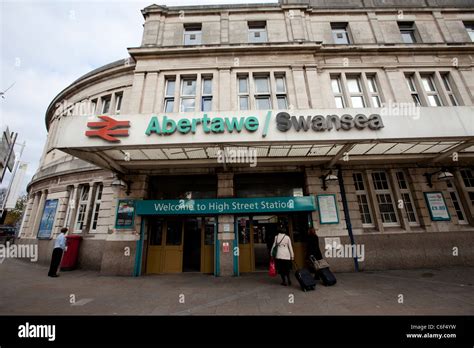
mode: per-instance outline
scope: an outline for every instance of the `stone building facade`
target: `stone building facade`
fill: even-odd
[[[265,269],[267,237],[281,227],[288,229],[295,245],[297,263],[303,264],[306,229],[314,225],[323,249],[328,245],[364,245],[365,255],[357,262],[360,270],[468,265],[474,264],[474,5],[472,1],[360,0],[356,1],[284,0],[274,4],[171,7],[152,5],[142,10],[145,22],[141,45],[128,49],[130,56],[84,75],[58,94],[45,113],[48,138],[37,173],[28,186],[29,199],[21,231],[21,243],[39,243],[40,261],[48,263],[55,237],[63,226],[83,237],[79,257],[79,267],[120,275],[196,271],[223,276]],[[312,197],[315,209],[189,213],[150,213],[137,202],[161,203],[165,200],[183,200],[258,199],[264,197]],[[128,123],[126,135],[111,140],[85,133],[101,128],[90,123],[107,121],[101,115]],[[204,115],[214,118],[255,117],[260,123],[235,132],[220,129],[217,121],[212,120],[206,132]],[[219,152],[238,148],[257,153],[257,166],[219,161]],[[136,205],[131,227],[119,226],[118,206],[124,199]],[[354,271],[353,257],[327,257],[335,271]],[[379,115],[384,127],[369,126],[372,115]],[[45,214],[51,212],[52,226],[48,229]]]

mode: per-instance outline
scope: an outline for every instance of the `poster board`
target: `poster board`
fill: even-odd
[[[339,224],[338,207],[337,209],[336,194],[322,194],[317,196],[317,203],[319,216],[320,224]]]
[[[118,201],[115,228],[118,229],[129,229],[134,228],[135,206],[135,201],[132,199],[122,199]]]
[[[430,215],[432,221],[450,221],[451,219],[444,197],[442,192],[424,192],[425,199],[427,204]]]
[[[51,200],[46,200],[43,211],[37,236],[38,239],[50,239],[52,232],[59,200],[57,199],[53,199]]]

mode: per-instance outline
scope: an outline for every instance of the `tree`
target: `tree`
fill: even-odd
[[[15,208],[8,212],[6,217],[5,220],[5,225],[10,225],[15,226],[21,219],[26,208],[27,199],[27,195],[20,196],[16,203]]]

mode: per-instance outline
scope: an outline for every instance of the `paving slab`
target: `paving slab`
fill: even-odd
[[[140,277],[126,277],[104,276],[94,271],[78,270],[60,273],[58,278],[47,278],[48,267],[14,259],[6,259],[0,266],[0,315],[220,315],[474,315],[474,267],[457,267],[430,269],[377,271],[353,273],[336,273],[338,283],[331,288],[318,284],[316,290],[305,293],[300,290],[294,279],[292,286],[281,286],[279,278],[271,278],[264,272],[244,274],[239,277],[217,277],[195,273],[188,273],[165,275],[148,275]]]

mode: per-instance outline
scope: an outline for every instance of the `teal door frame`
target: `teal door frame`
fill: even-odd
[[[145,217],[141,215],[140,232],[140,236],[136,243],[135,263],[133,277],[137,277],[141,275],[143,247],[144,237],[144,233]]]
[[[234,233],[233,250],[232,248],[233,256],[233,270],[234,276],[239,276],[239,259],[240,255],[238,239],[238,226],[237,217],[238,216],[234,215]]]

